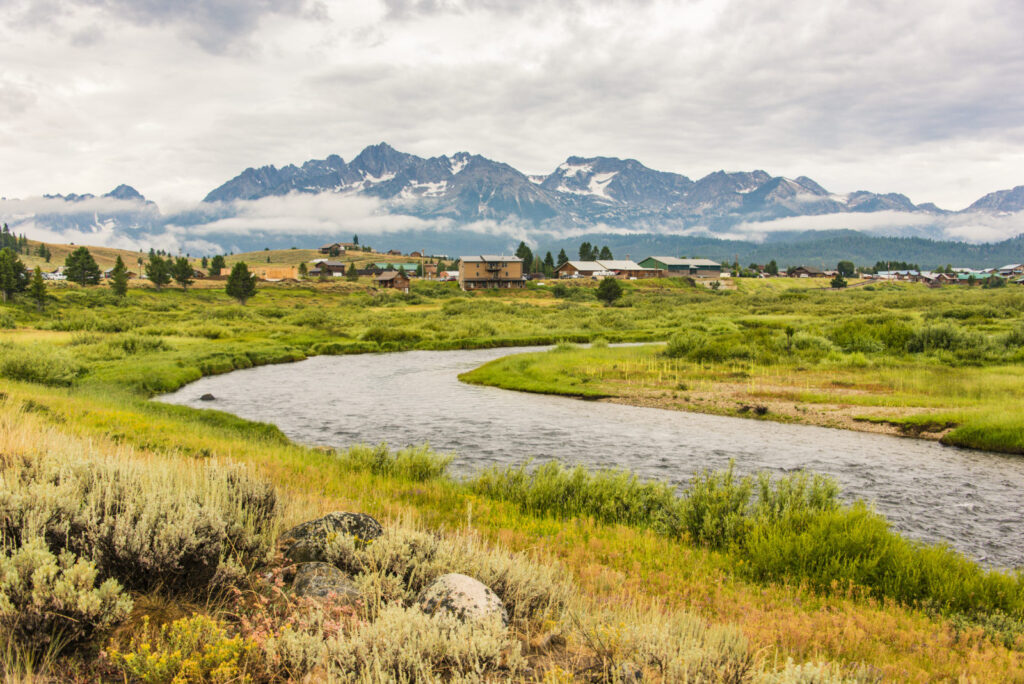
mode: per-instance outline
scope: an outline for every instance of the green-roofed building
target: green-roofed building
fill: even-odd
[[[651,256],[639,262],[641,267],[661,270],[668,276],[681,277],[686,276],[698,278],[721,278],[722,265],[709,259],[688,259],[664,256]]]

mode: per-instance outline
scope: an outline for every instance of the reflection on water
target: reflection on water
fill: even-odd
[[[847,497],[868,499],[906,535],[930,542],[943,541],[992,565],[1024,567],[1024,458],[956,449],[929,442],[870,434],[575,400],[466,385],[457,381],[457,375],[503,355],[536,349],[433,351],[314,358],[294,364],[260,367],[202,379],[160,400],[202,408],[217,408],[253,420],[272,422],[298,442],[338,446],[385,441],[393,447],[429,443],[435,450],[456,452],[453,472],[465,475],[484,467],[554,459],[591,468],[622,467],[647,478],[682,484],[699,468],[724,469],[733,458],[740,472],[766,470],[779,473],[802,468],[835,476]],[[216,402],[198,401],[205,392],[216,396]]]

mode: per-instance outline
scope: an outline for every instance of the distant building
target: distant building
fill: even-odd
[[[494,255],[460,256],[458,279],[462,290],[524,288],[525,284],[522,259],[514,256]]]
[[[337,242],[324,245],[319,248],[319,253],[331,256],[344,256],[346,249],[346,243],[340,243]]]
[[[347,265],[343,262],[324,260],[318,260],[315,264],[314,268],[308,270],[307,274],[311,277],[319,277],[322,273],[329,277],[340,277],[345,275]]]
[[[603,261],[569,261],[556,268],[555,273],[558,278],[591,277],[613,277],[625,279],[634,278],[645,278],[658,277],[660,273],[659,269],[646,268],[630,260],[605,260]]]
[[[826,276],[825,272],[821,269],[810,266],[799,266],[788,272],[789,277],[802,278],[822,278]]]
[[[387,271],[375,276],[375,282],[378,287],[397,289],[407,294],[410,290],[410,279],[402,273],[397,271]]]
[[[298,279],[298,271],[297,267],[283,266],[248,266],[248,270],[258,278],[262,280],[271,281],[276,281],[288,279]],[[229,276],[231,272],[232,268],[225,268],[220,270],[220,276]]]
[[[722,267],[720,263],[707,259],[689,259],[665,256],[650,256],[639,262],[640,266],[660,270],[668,277],[720,278],[722,274]]]

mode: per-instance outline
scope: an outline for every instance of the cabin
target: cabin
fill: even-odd
[[[336,242],[324,245],[319,248],[319,253],[331,256],[344,256],[346,249],[345,243]]]
[[[523,263],[521,258],[513,256],[495,255],[475,255],[460,257],[458,277],[460,288],[467,291],[478,289],[500,289],[525,288],[525,281],[523,277]]]
[[[375,282],[378,287],[400,290],[405,293],[410,292],[410,279],[402,273],[398,271],[386,271],[375,276]]]
[[[826,277],[825,271],[811,266],[799,266],[788,272],[789,277],[800,278],[822,278]]]
[[[650,256],[638,262],[640,266],[661,271],[664,276],[672,277],[717,278],[722,277],[722,267],[720,263],[707,259],[691,259],[662,256]]]
[[[425,255],[420,251],[414,251],[409,253],[409,257],[417,258],[421,258]]]
[[[429,278],[433,278],[437,276],[437,264],[427,263],[426,264],[422,264],[423,276]]]
[[[391,249],[386,252],[387,255],[392,256],[401,256],[402,254],[403,253],[399,250],[395,249]]]
[[[994,270],[999,275],[1008,278],[1015,276],[1019,276],[1024,275],[1024,264],[1008,264]]]
[[[347,265],[343,262],[324,260],[317,260],[313,268],[308,270],[309,277],[318,277],[323,274],[327,277],[340,277],[346,274]]]

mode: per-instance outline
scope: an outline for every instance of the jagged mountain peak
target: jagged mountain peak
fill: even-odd
[[[996,213],[1024,211],[1024,185],[1008,189],[989,193],[970,205],[965,211],[979,211]]]
[[[106,194],[103,196],[122,200],[129,200],[146,201],[146,198],[133,187],[126,184],[121,184]]]

